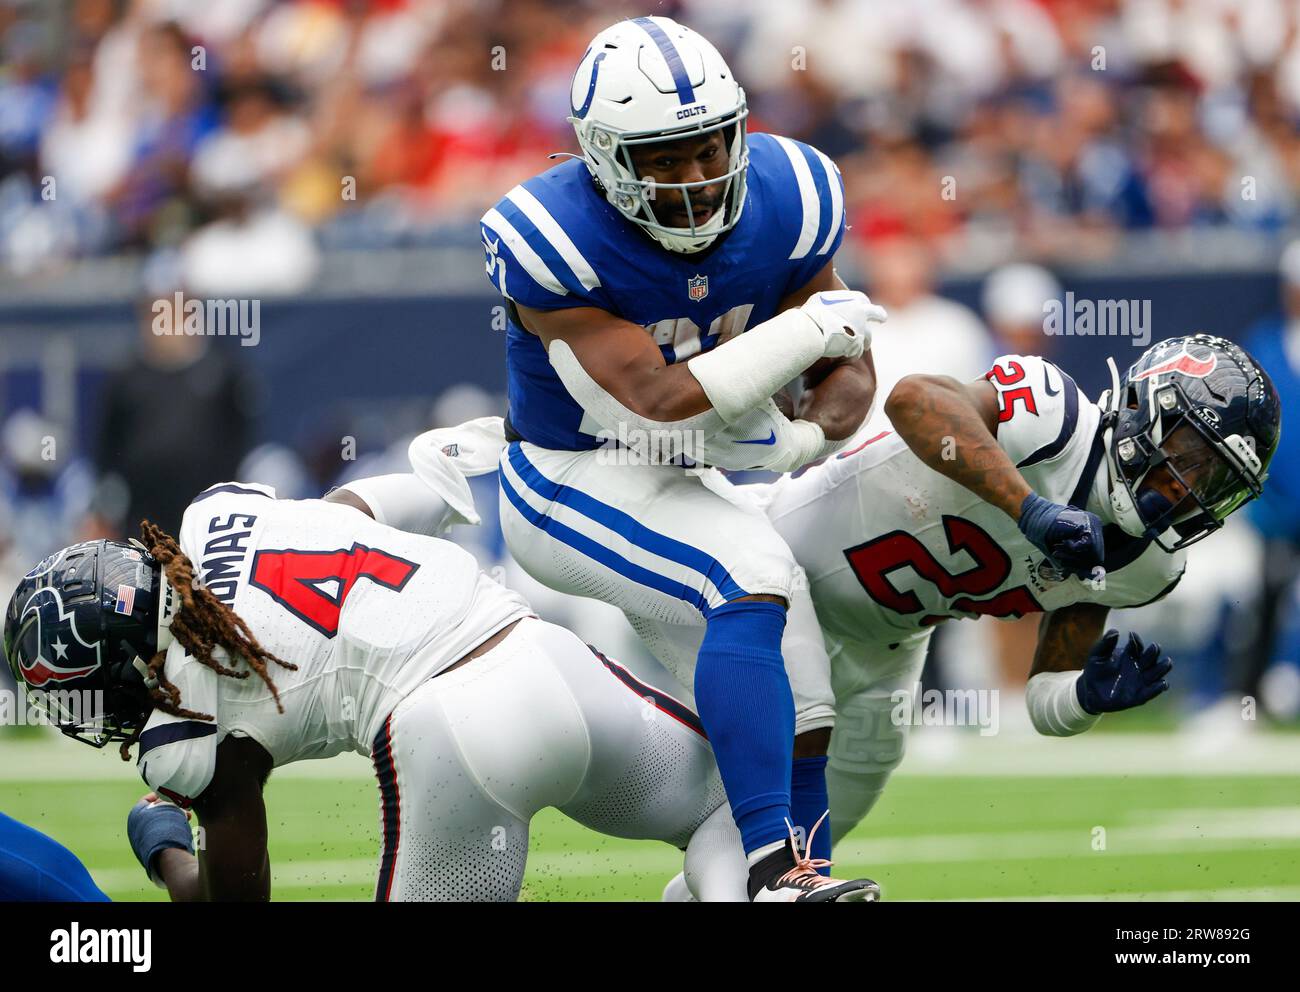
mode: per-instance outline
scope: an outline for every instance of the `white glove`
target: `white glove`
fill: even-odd
[[[759,470],[782,472],[792,471],[818,456],[825,443],[824,434],[820,426],[805,420],[790,421],[780,410],[771,399],[745,414],[733,424],[705,440],[702,448],[691,455],[697,463],[734,471]]]
[[[497,415],[475,419],[453,427],[437,428],[425,432],[414,439],[409,447],[410,458],[418,473],[422,460],[433,459],[436,454],[445,455],[460,474],[471,477],[496,471],[502,450],[506,446],[503,419]]]
[[[872,338],[871,323],[882,323],[888,318],[884,308],[872,303],[865,293],[849,290],[816,292],[802,305],[801,310],[810,316],[822,331],[825,339],[823,357],[856,359],[870,348]]]
[[[454,427],[433,429],[416,437],[409,445],[408,456],[415,475],[444,500],[455,514],[450,523],[464,522],[473,525],[480,524],[467,478],[496,470],[502,450],[506,444],[502,417],[483,417]]]

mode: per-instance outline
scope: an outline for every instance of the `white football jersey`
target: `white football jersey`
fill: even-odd
[[[267,486],[228,482],[203,491],[185,512],[178,541],[206,588],[235,611],[265,650],[298,668],[267,667],[285,711],[279,712],[270,688],[240,660],[232,662],[220,651],[213,653],[224,664],[250,674],[242,679],[219,676],[175,643],[168,650],[164,672],[181,693],[181,707],[217,718],[210,723],[153,712],[140,738],[139,769],[148,786],[184,801],[199,795],[212,778],[217,744],[228,734],[253,738],[268,751],[276,767],[298,759],[328,757],[348,749],[367,754],[384,720],[404,696],[510,623],[533,613],[522,597],[484,575],[471,555],[450,542],[385,527],[355,509],[319,500],[278,500]]]
[[[1105,574],[1089,580],[1062,576],[1021,533],[1015,520],[926,465],[900,439],[887,419],[874,419],[844,451],[797,477],[786,477],[770,487],[766,511],[808,575],[817,614],[826,633],[870,643],[891,642],[946,619],[987,615],[1007,619],[1087,601],[1118,608],[1144,604],[1165,594],[1182,574],[1186,554],[1169,555],[1148,541],[1131,538],[1114,525],[1107,525]],[[1038,357],[1009,355],[998,358],[985,378],[998,389],[1000,412],[996,438],[1037,494],[1049,500],[1100,511],[1107,492],[1099,430],[1101,412],[1060,368]]]

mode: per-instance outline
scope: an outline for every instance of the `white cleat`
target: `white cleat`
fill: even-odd
[[[820,875],[818,869],[831,866],[832,862],[825,859],[815,859],[800,851],[791,825],[787,822],[791,836],[781,846],[752,865],[750,869],[749,893],[751,902],[872,902],[880,900],[880,887],[871,879],[839,880]],[[808,834],[809,848],[816,830],[828,815],[824,813]]]

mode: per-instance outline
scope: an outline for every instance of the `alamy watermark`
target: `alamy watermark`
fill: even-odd
[[[103,690],[48,690],[30,689],[23,691],[12,689],[0,689],[0,726],[58,726],[62,724],[92,725],[102,723],[105,713]]]
[[[1134,346],[1145,348],[1151,341],[1151,301],[1131,299],[1076,299],[1074,292],[1066,292],[1064,300],[1050,299],[1043,303],[1043,331],[1050,336],[1127,336],[1132,338]]]
[[[999,732],[999,692],[995,689],[923,689],[918,681],[911,689],[902,688],[894,690],[890,697],[893,706],[890,712],[891,723],[895,726],[977,726],[981,736],[993,736]]]
[[[256,346],[260,341],[260,299],[203,299],[185,296],[180,290],[170,298],[160,298],[153,301],[151,311],[154,316],[151,327],[154,335],[217,336],[239,336],[241,346]]]
[[[151,968],[152,929],[139,928],[102,929],[90,928],[82,929],[78,921],[72,921],[68,927],[55,929],[50,934],[49,961],[56,964],[129,964],[135,973],[149,972]]]
[[[625,423],[619,423],[617,431],[603,428],[594,435],[604,443],[597,451],[596,460],[600,465],[661,465],[678,463],[683,458],[698,463],[705,450],[706,437],[703,431],[697,430],[628,428]]]

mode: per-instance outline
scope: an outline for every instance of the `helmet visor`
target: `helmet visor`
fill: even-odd
[[[746,128],[747,108],[742,104],[734,112],[711,122],[666,131],[630,132],[608,136],[609,146],[620,173],[627,178],[620,181],[614,191],[615,204],[628,219],[650,230],[688,239],[716,236],[734,227],[742,212],[746,186],[744,179],[748,164]],[[726,169],[717,176],[689,182],[658,181],[637,167],[634,155],[641,149],[706,138],[715,133],[721,136],[721,153],[726,156]],[[600,145],[601,135],[596,134],[595,141]],[[708,208],[707,216],[700,216]]]
[[[1223,441],[1192,417],[1182,416],[1150,453],[1149,468],[1137,486],[1137,504],[1151,514],[1146,521],[1152,531],[1160,535],[1172,528],[1179,538],[1169,546],[1159,536],[1156,541],[1167,550],[1179,550],[1217,530],[1231,513],[1259,493],[1259,484]]]

